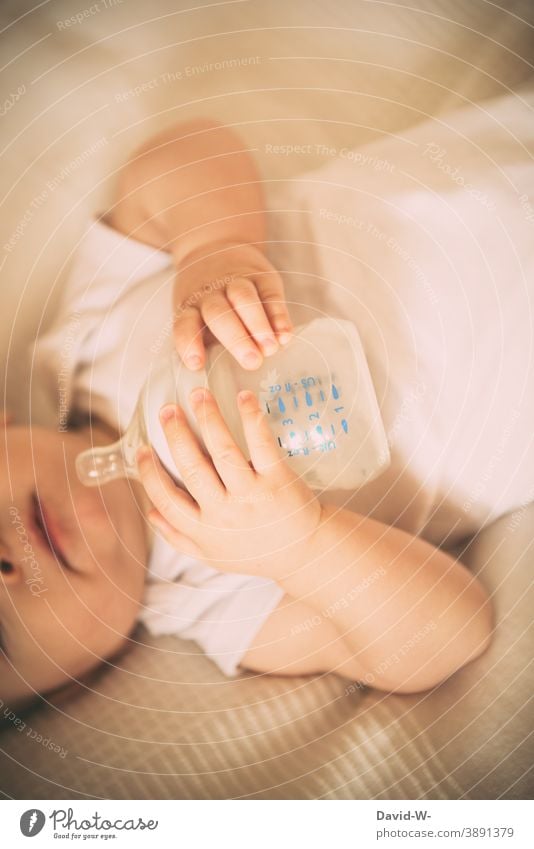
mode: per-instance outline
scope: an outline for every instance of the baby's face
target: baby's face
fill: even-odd
[[[146,505],[140,486],[121,479],[98,489],[85,488],[77,479],[74,463],[76,455],[92,442],[110,442],[109,434],[94,429],[64,433],[37,427],[19,427],[11,425],[0,431],[0,629],[5,651],[0,651],[0,697],[6,705],[40,692],[45,692],[78,677],[111,655],[123,645],[136,619],[143,590],[147,554]]]

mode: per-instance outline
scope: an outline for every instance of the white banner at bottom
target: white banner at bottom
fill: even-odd
[[[87,801],[5,800],[1,806],[2,845],[9,848],[22,846],[45,847],[77,844],[124,849],[131,846],[198,849],[287,849],[294,847],[360,849],[373,846],[424,849],[491,847],[495,849],[530,849],[534,846],[533,803],[529,801],[315,801],[243,801],[101,800]]]

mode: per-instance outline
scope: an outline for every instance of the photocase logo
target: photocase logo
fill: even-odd
[[[35,809],[30,809],[23,813],[20,819],[20,828],[23,835],[28,837],[32,837],[38,834],[42,829],[46,820],[45,815],[41,810]]]

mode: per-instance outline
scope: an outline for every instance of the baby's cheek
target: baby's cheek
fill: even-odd
[[[100,489],[86,487],[80,483],[73,496],[73,510],[82,529],[89,531],[92,529],[111,534],[115,518],[121,503],[120,495],[115,484],[107,484]]]
[[[77,523],[83,535],[83,545],[90,550],[92,560],[98,564],[97,572],[101,578],[119,586],[126,596],[130,595],[138,600],[141,596],[144,583],[147,558],[147,544],[146,523],[138,504],[134,501],[129,481],[120,480],[103,486],[100,490],[88,488],[81,485],[81,490],[76,496],[75,506]],[[110,590],[103,587],[102,591],[108,594]]]

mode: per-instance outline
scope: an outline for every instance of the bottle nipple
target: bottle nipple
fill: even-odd
[[[81,452],[76,459],[76,471],[81,482],[87,486],[99,486],[119,478],[131,478],[138,479],[136,459],[137,452],[141,445],[148,443],[142,413],[142,404],[138,404],[130,423],[121,439],[108,446],[100,446]]]
[[[129,476],[129,471],[124,461],[122,446],[122,439],[109,446],[96,448],[87,450],[78,455],[76,459],[76,471],[81,482],[87,486],[98,486],[116,479]]]

